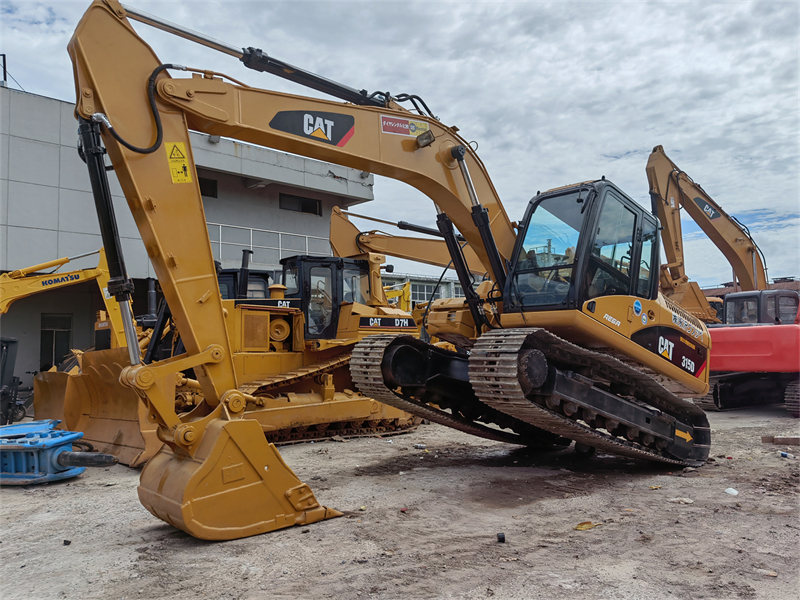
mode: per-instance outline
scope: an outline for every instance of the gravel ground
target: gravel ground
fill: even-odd
[[[571,450],[537,453],[472,437],[431,424],[403,436],[287,446],[280,449],[287,463],[312,487],[321,503],[347,512],[345,517],[229,542],[213,543],[196,540],[151,516],[137,501],[138,471],[121,466],[87,471],[82,477],[58,484],[3,489],[0,493],[2,592],[3,599],[320,598],[351,599],[514,598],[631,600],[760,598],[771,600],[800,599],[799,461],[777,457],[778,447],[760,443],[761,435],[798,435],[798,422],[775,408],[709,414],[713,432],[712,462],[701,468],[683,470],[604,455],[582,460]],[[600,525],[586,531],[574,528],[586,520]],[[787,449],[800,456],[800,447]]]

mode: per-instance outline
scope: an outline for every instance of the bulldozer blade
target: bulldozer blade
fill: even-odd
[[[49,371],[38,373],[34,378],[34,397],[33,401],[35,420],[58,420],[62,422],[56,428],[65,429],[64,403],[69,374],[65,372]]]
[[[197,538],[209,540],[231,540],[264,533],[294,525],[305,525],[326,519],[341,516],[341,512],[320,505],[309,486],[303,483],[285,463],[274,445],[267,442],[259,424],[251,419],[231,420],[215,419],[206,427],[194,458],[164,445],[142,470],[138,492],[141,504],[155,516]]]
[[[64,416],[67,429],[84,433],[84,440],[93,444],[96,450],[116,456],[120,463],[135,467],[144,463],[158,451],[163,443],[157,438],[156,425],[147,419],[147,409],[133,389],[123,386],[119,381],[121,370],[130,365],[126,347],[107,350],[86,352],[82,358],[81,372],[70,377],[66,386],[64,405]]]

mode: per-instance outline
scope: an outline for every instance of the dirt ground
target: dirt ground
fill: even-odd
[[[668,599],[737,599],[795,600],[800,597],[800,459],[779,458],[777,447],[760,443],[761,435],[797,435],[799,424],[777,408],[709,414],[713,432],[712,462],[699,469],[681,470],[604,455],[582,460],[572,450],[538,454],[428,424],[405,436],[283,446],[281,453],[303,481],[310,484],[323,504],[347,512],[345,517],[224,543],[198,541],[151,516],[137,501],[138,471],[121,466],[87,471],[82,477],[58,484],[1,489],[0,587],[3,599],[177,599],[200,598],[428,599],[441,598],[657,600]],[[600,525],[586,531],[574,527],[587,520]],[[800,456],[800,447],[787,449]]]

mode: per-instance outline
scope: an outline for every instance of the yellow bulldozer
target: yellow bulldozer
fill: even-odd
[[[518,226],[513,227],[477,154],[456,131],[435,118],[418,95],[360,91],[289,65],[258,49],[236,47],[213,40],[109,0],[96,0],[83,16],[68,47],[74,67],[79,135],[90,174],[111,276],[108,290],[124,307],[131,290],[114,225],[103,160],[105,149],[117,174],[186,350],[182,354],[146,365],[134,351],[119,379],[137,393],[164,444],[142,471],[138,498],[151,513],[198,538],[233,539],[339,515],[322,505],[267,441],[257,415],[265,394],[280,397],[274,378],[302,376],[301,357],[314,352],[315,365],[330,355],[333,368],[306,382],[320,395],[337,390],[337,375],[369,397],[425,418],[490,439],[541,447],[560,447],[575,439],[580,447],[678,465],[700,465],[709,453],[710,432],[704,412],[681,398],[708,390],[707,360],[708,332],[703,324],[658,293],[658,221],[608,180],[589,181],[535,195]],[[428,330],[459,347],[452,353],[402,333],[413,321],[366,303],[343,304],[329,284],[333,272],[296,267],[296,283],[285,267],[286,296],[261,307],[220,299],[188,130],[229,137],[398,179],[425,193],[436,204],[437,224],[467,297],[432,304]],[[247,87],[210,70],[163,63],[133,29],[132,18],[237,57],[249,68],[287,78],[338,98],[343,103]],[[490,278],[476,288],[454,228],[466,239]],[[175,412],[175,391],[189,385],[201,390],[202,402],[185,415]],[[284,298],[321,308],[308,320]],[[298,364],[265,373],[277,361]],[[335,366],[343,347],[349,364]],[[184,384],[187,368],[195,377]]]

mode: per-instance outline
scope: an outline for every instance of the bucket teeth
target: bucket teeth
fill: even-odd
[[[209,423],[193,458],[179,450],[174,452],[166,445],[144,466],[138,491],[140,501],[153,515],[197,538],[212,540],[228,540],[251,536],[295,525],[304,525],[325,519],[341,516],[341,512],[320,505],[309,486],[303,484],[283,460],[274,445],[267,442],[259,424],[252,420],[219,420]]]

